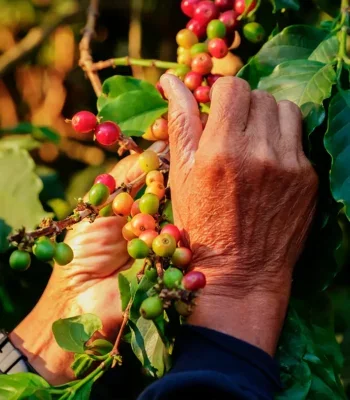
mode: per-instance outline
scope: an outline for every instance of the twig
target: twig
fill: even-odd
[[[161,262],[157,261],[155,264],[158,276],[158,277],[162,278],[164,273],[164,272]]]
[[[101,70],[107,68],[119,66],[133,66],[152,67],[156,67],[161,69],[165,69],[176,68],[180,66],[180,64],[174,62],[170,62],[158,60],[150,59],[141,59],[133,58],[126,56],[127,57],[115,58],[109,59],[104,61],[100,61],[92,64],[91,69],[92,71],[96,71]]]
[[[83,36],[79,44],[80,56],[79,64],[86,74],[90,81],[97,96],[100,96],[102,92],[102,85],[99,77],[96,71],[92,71],[91,67],[93,63],[93,59],[91,53],[90,46],[91,40],[95,32],[96,19],[98,15],[98,8],[99,0],[91,0],[90,5],[88,9],[88,13],[87,22],[83,30]]]
[[[128,322],[130,310],[132,305],[132,299],[131,299],[128,304],[123,314],[123,318],[122,323],[115,342],[113,347],[110,353],[110,355],[114,357],[118,355],[119,355],[119,346],[122,339],[123,334]],[[112,366],[112,368],[115,367],[116,363],[116,359],[114,359]]]
[[[26,58],[43,43],[43,42],[56,28],[78,12],[78,5],[74,2],[71,7],[65,7],[61,9],[54,8],[47,16],[42,26],[32,28],[22,40],[3,54],[0,58],[0,76],[2,76],[14,67],[19,62]]]

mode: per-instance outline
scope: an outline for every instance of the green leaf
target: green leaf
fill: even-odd
[[[47,389],[51,387],[44,379],[37,375],[30,373],[17,373],[19,374],[7,375],[0,375],[0,399],[13,400],[18,400],[32,398],[39,398],[35,396],[36,392],[44,393],[45,397],[41,396],[41,398],[46,399],[52,398],[42,389]]]
[[[3,253],[7,251],[9,247],[9,243],[7,239],[8,235],[10,234],[12,230],[10,226],[6,224],[6,222],[2,219],[0,219],[0,253]]]
[[[98,353],[98,355],[105,355],[112,351],[113,347],[113,344],[110,342],[104,339],[96,339],[90,345],[86,347],[87,350],[92,351],[95,353]]]
[[[327,64],[333,62],[337,56],[339,49],[339,41],[336,35],[333,35],[328,38],[322,41],[314,51],[313,51],[309,57],[309,61],[310,60],[321,62]]]
[[[306,103],[301,106],[301,111],[303,115],[304,121],[304,125],[306,133],[309,135],[318,127],[323,123],[326,117],[324,106],[321,104],[310,103]]]
[[[300,9],[300,5],[299,0],[272,0],[274,8],[273,12],[275,12],[284,9],[292,9],[297,11]]]
[[[131,298],[130,285],[130,283],[128,279],[121,273],[119,274],[118,275],[118,283],[121,301],[122,303],[122,310],[124,311],[128,305],[129,302]]]
[[[333,196],[336,201],[344,204],[346,217],[350,220],[350,165],[349,161],[350,153],[350,91],[344,91],[337,94],[332,100],[329,107],[328,118],[328,128],[324,140],[324,144],[326,149],[332,158],[332,162],[330,174],[331,191]]]
[[[10,226],[14,229],[18,229],[24,226],[29,230],[34,229],[40,222],[43,218],[51,216],[44,211],[38,197],[43,187],[42,182],[34,172],[35,165],[32,159],[26,151],[22,150],[8,150],[4,151],[0,151],[0,186],[7,189],[2,191],[0,198],[0,217]]]
[[[317,61],[305,60],[286,61],[276,67],[272,74],[260,81],[258,88],[269,92],[274,95],[276,101],[284,100],[288,100],[292,101],[300,107],[307,103],[322,104],[324,100],[331,96],[332,87],[336,80],[336,75],[332,65],[326,65]]]
[[[40,143],[31,136],[29,135],[22,135],[20,136],[9,136],[3,137],[0,141],[0,150],[15,149],[22,149],[30,151],[36,148],[40,147]]]
[[[116,122],[120,127],[123,133],[128,136],[142,136],[152,123],[168,110],[168,103],[162,99],[155,87],[145,82],[141,82],[135,78],[118,76],[109,79],[105,84],[105,92],[102,96],[102,100],[99,100],[98,104],[100,108],[99,115],[104,120],[110,120]]]
[[[31,134],[36,139],[44,141],[49,141],[53,142],[57,144],[60,142],[60,135],[50,128],[45,126],[36,126],[28,122],[21,122],[16,126],[12,128],[6,128],[0,129],[0,134],[6,134],[10,133],[15,134]]]
[[[90,314],[84,314],[79,316],[59,320],[54,322],[52,328],[55,339],[59,346],[66,351],[77,353],[85,353],[85,343],[91,338],[94,333],[102,328],[102,322],[96,315]]]
[[[66,399],[68,400],[86,400],[90,398],[90,396],[94,382],[93,380],[86,382],[83,386],[76,391],[73,391],[71,395]]]
[[[141,270],[143,266],[144,260],[135,260],[132,266],[128,270],[120,272],[118,275],[118,281],[119,287],[122,303],[122,309],[125,310],[130,300],[135,294],[138,288],[138,282],[137,275]]]
[[[89,355],[85,353],[81,354],[74,354],[74,360],[70,366],[73,371],[76,378],[82,378],[90,369],[95,361],[94,359],[90,357],[90,355]]]

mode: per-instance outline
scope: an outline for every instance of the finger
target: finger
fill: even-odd
[[[211,135],[208,139],[213,140],[213,136],[217,139],[227,143],[229,141],[235,141],[235,133],[242,134],[246,127],[249,113],[251,92],[249,84],[245,81],[239,78],[226,76],[218,79],[213,86],[211,93],[211,107],[209,117],[203,136]]]
[[[171,75],[164,75],[161,79],[161,84],[169,101],[169,114],[168,118],[169,126],[169,130],[170,152],[172,160],[172,164],[177,171],[187,174],[194,162],[194,155],[197,149],[202,131],[202,125],[200,119],[198,105],[190,91],[187,88],[179,79]]]
[[[289,101],[282,101],[278,103],[278,110],[280,130],[281,137],[280,138],[280,142],[284,152],[285,157],[288,157],[300,159],[302,157],[306,158],[303,151],[302,142],[302,115],[299,107],[295,104]]]

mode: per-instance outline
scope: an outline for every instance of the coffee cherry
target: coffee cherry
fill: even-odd
[[[103,217],[107,217],[115,215],[114,214],[112,206],[112,204],[108,204],[108,205],[102,208],[99,212],[99,216]]]
[[[167,140],[169,139],[168,128],[168,121],[163,118],[158,118],[151,127],[153,135],[159,140]]]
[[[19,250],[15,250],[11,255],[9,261],[10,267],[15,270],[22,271],[23,271],[27,270],[30,266],[31,262],[31,258],[29,253],[25,251]]]
[[[187,317],[192,314],[191,313],[189,306],[184,302],[180,300],[177,300],[174,304],[175,310],[176,310],[178,314],[184,317]]]
[[[194,96],[198,103],[209,103],[210,101],[210,94],[211,88],[208,86],[199,86],[194,92]]]
[[[171,257],[173,254],[176,248],[176,243],[175,238],[171,235],[166,233],[158,235],[155,239],[154,239],[152,244],[152,248],[155,254],[161,257]]]
[[[193,91],[199,87],[202,83],[203,79],[203,76],[200,74],[196,72],[190,71],[185,77],[184,82],[188,89],[192,91]]]
[[[218,17],[219,13],[218,9],[213,2],[205,0],[206,1],[202,1],[195,6],[193,18],[203,24],[207,24],[212,20]]]
[[[179,228],[172,224],[167,224],[161,231],[162,234],[165,233],[172,235],[175,239],[176,243],[178,243],[179,242],[181,238],[181,234]]]
[[[41,240],[37,240],[34,246],[33,247],[33,253],[40,261],[47,262],[53,259],[55,251],[55,245],[50,239],[46,237],[42,237]]]
[[[174,71],[174,75],[183,80],[186,74],[190,71],[190,67],[186,65],[181,65]]]
[[[207,33],[208,39],[220,38],[224,38],[226,35],[226,28],[225,24],[221,21],[217,19],[215,19],[210,22],[207,27]]]
[[[183,277],[182,283],[185,289],[191,291],[196,291],[205,287],[206,283],[206,279],[205,275],[201,272],[197,271],[192,271],[187,274]]]
[[[148,193],[146,193],[141,197],[139,205],[140,209],[141,212],[147,214],[154,215],[158,212],[159,206],[159,201],[158,197],[154,194]]]
[[[62,266],[69,264],[73,259],[74,258],[74,254],[72,248],[68,245],[67,244],[62,242],[63,243],[60,243],[56,244],[55,249],[54,259],[56,263]]]
[[[88,133],[95,129],[96,126],[98,121],[95,115],[92,113],[88,111],[80,111],[74,115],[71,122],[72,124],[73,129],[78,133]]]
[[[210,54],[214,57],[220,59],[225,57],[228,53],[228,48],[224,40],[219,38],[215,38],[217,39],[211,39],[208,44],[208,49]]]
[[[151,183],[156,182],[161,184],[164,185],[164,176],[160,171],[154,170],[156,171],[151,171],[147,174],[146,179],[146,184],[148,187]]]
[[[193,32],[188,29],[182,29],[177,33],[176,37],[176,41],[178,45],[185,48],[186,49],[190,49],[194,44],[198,43],[198,38]]]
[[[132,218],[131,223],[131,228],[133,233],[138,237],[143,232],[147,230],[155,230],[156,228],[156,223],[154,219],[151,215],[150,215],[142,213],[136,215]]]
[[[133,239],[137,238],[137,236],[133,233],[132,228],[131,222],[128,222],[122,229],[122,234],[125,240],[130,241]]]
[[[158,182],[153,182],[149,185],[148,185],[145,191],[145,193],[151,193],[156,195],[159,199],[160,201],[165,195],[165,189],[164,185]]]
[[[166,98],[164,90],[161,85],[160,82],[157,82],[156,84],[156,88],[164,100],[167,100],[167,98]]]
[[[140,209],[139,205],[140,201],[140,199],[137,200],[136,199],[132,205],[130,213],[132,217],[133,217],[141,212]]]
[[[194,7],[202,0],[182,0],[181,5],[181,9],[183,13],[187,16],[191,18],[192,17],[194,12]]]
[[[198,43],[194,45],[193,45],[190,50],[190,53],[192,57],[198,54],[203,53],[208,53],[208,48],[207,43]]]
[[[89,203],[93,205],[94,206],[98,206],[104,204],[108,198],[110,193],[109,188],[105,185],[101,183],[95,183],[89,192]]]
[[[205,36],[206,32],[206,24],[202,24],[202,23],[194,19],[192,19],[187,23],[186,28],[193,32],[198,38],[199,39],[203,38]]]
[[[191,263],[192,258],[192,254],[191,250],[185,247],[180,247],[175,250],[175,251],[171,259],[171,261],[176,267],[180,267],[183,268],[187,266]]]
[[[97,126],[95,131],[95,135],[97,142],[103,145],[107,146],[112,145],[115,143],[120,139],[121,135],[121,131],[118,125],[111,121],[107,121],[102,123]]]
[[[191,66],[192,58],[190,51],[189,49],[187,53],[182,54],[177,57],[177,61],[180,65],[181,64],[185,65],[189,67]]]
[[[123,216],[127,216],[130,214],[132,206],[134,202],[134,200],[130,194],[125,192],[121,193],[119,193],[114,199],[112,205],[113,211],[115,215]]]
[[[157,296],[153,296],[146,299],[142,302],[140,309],[140,313],[142,317],[148,320],[151,320],[156,318],[162,314],[163,312],[163,303],[161,299]]]
[[[219,18],[220,21],[223,22],[226,27],[226,31],[228,34],[233,33],[234,30],[238,27],[239,23],[238,19],[237,21],[238,14],[233,10],[229,10],[231,11],[227,11],[221,14]]]
[[[212,69],[213,65],[212,59],[210,55],[206,53],[201,53],[193,57],[191,66],[192,70],[193,71],[198,73],[202,75],[206,75],[210,73]]]
[[[149,254],[149,248],[145,242],[140,239],[136,238],[128,242],[127,249],[130,256],[135,259],[141,259],[146,258]]]
[[[158,275],[156,268],[152,265],[147,265],[145,269],[145,275],[149,280],[154,281],[157,279]]]
[[[158,233],[156,231],[152,230],[146,230],[140,234],[139,239],[143,240],[147,245],[150,248],[152,248],[152,244],[154,239],[158,236]]]
[[[221,12],[232,9],[233,7],[234,0],[215,0],[215,4],[216,6]]]
[[[258,43],[262,41],[264,39],[265,35],[265,31],[262,25],[256,22],[252,22],[247,24],[243,27],[243,33],[246,39],[253,43]]]
[[[139,165],[142,171],[147,173],[154,170],[158,169],[160,164],[158,155],[153,151],[151,150],[147,150],[141,154],[140,155],[138,159],[139,163]]]
[[[202,128],[205,129],[209,116],[207,113],[203,112],[201,112],[200,115],[200,119],[202,124]]]
[[[142,135],[143,138],[150,141],[157,141],[157,140],[154,136],[152,132],[151,127],[149,127],[145,133],[145,134]]]
[[[235,0],[234,9],[239,16],[245,12],[245,0]],[[257,2],[254,0],[249,7],[247,11],[247,13],[248,13],[255,9]]]
[[[167,289],[172,289],[176,288],[180,285],[183,278],[183,274],[179,269],[170,267],[164,272],[163,281]]]
[[[223,75],[219,74],[209,74],[206,78],[208,83],[210,87],[213,86],[216,81],[221,77],[223,77]]]
[[[109,188],[109,192],[112,193],[115,191],[116,186],[116,182],[113,176],[109,174],[101,174],[96,177],[94,183],[101,183],[105,185]]]
[[[177,49],[177,54],[178,56],[184,54],[189,51],[189,49],[185,49],[184,47],[179,46]]]

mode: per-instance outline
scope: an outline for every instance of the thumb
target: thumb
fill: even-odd
[[[198,105],[192,94],[184,84],[177,77],[168,74],[161,77],[161,84],[169,101],[169,113],[168,117],[169,127],[169,133],[170,151],[172,163],[177,172],[187,175],[191,168],[194,162],[194,155],[197,149],[202,131],[202,125],[200,119]]]

